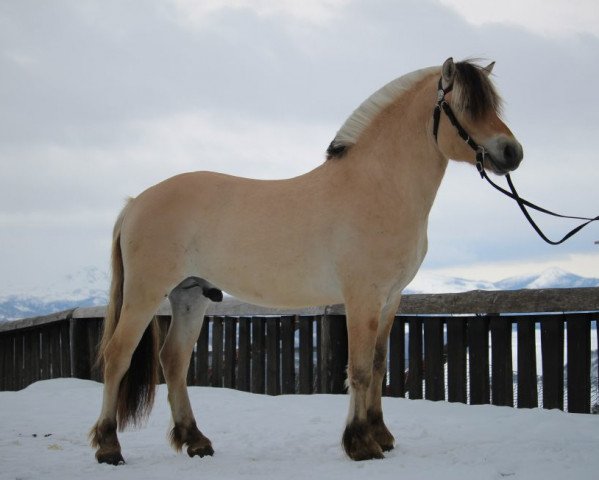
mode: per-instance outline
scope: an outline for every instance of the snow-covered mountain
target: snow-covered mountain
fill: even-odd
[[[459,278],[421,272],[407,288],[405,293],[454,293],[475,290],[507,290],[530,289],[559,288],[592,287],[599,287],[599,278],[589,278],[576,275],[558,268],[549,268],[538,274],[512,277],[495,282]]]
[[[0,292],[0,321],[37,316],[76,307],[103,305],[107,303],[107,295],[109,280],[108,273],[95,267],[86,267],[76,272],[57,279],[47,284],[35,284],[31,286],[16,286],[9,289],[5,292]]]
[[[24,288],[12,288],[10,292],[0,293],[0,321],[37,316],[76,307],[93,306],[106,304],[109,278],[107,273],[95,267],[87,267],[71,275],[66,276],[48,284]],[[538,274],[513,277],[496,282],[483,281],[444,276],[423,272],[408,286],[405,293],[450,293],[474,290],[508,290],[530,288],[563,288],[599,286],[599,278],[585,278],[557,268],[550,268]]]

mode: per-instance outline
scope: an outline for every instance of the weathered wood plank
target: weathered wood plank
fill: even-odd
[[[445,399],[444,365],[443,356],[443,335],[444,319],[440,317],[424,318],[424,354],[425,362],[424,367],[425,389],[425,397],[427,400],[438,401]]]
[[[535,318],[525,317],[519,317],[517,320],[517,333],[518,391],[518,408],[538,408],[538,403],[537,381],[536,360],[536,346],[535,323]]]
[[[27,329],[23,334],[23,374],[22,384],[23,388],[31,384],[35,380],[32,380],[33,376],[33,331]]]
[[[267,331],[266,340],[266,370],[267,378],[266,393],[269,395],[280,395],[280,318],[274,317],[269,317],[266,321],[266,327]]]
[[[473,317],[468,319],[468,336],[469,358],[470,390],[470,404],[474,405],[490,403],[489,362],[489,317],[485,316]]]
[[[410,399],[423,399],[423,387],[422,383],[423,377],[423,344],[422,335],[423,319],[411,317],[408,321],[409,327],[409,369],[406,383],[409,396]]]
[[[387,391],[389,396],[398,397],[405,397],[405,317],[396,316],[390,334],[389,357],[389,387]]]
[[[44,380],[52,378],[52,357],[51,348],[52,326],[51,324],[44,327],[40,327],[41,339],[41,348],[40,371],[41,379]]]
[[[237,319],[233,317],[228,316],[224,318],[225,326],[225,341],[224,364],[224,388],[235,388],[236,382],[235,371],[236,373],[237,341]]]
[[[10,383],[9,379],[12,375],[12,370],[14,369],[13,360],[13,354],[12,335],[6,332],[4,335],[0,335],[0,391],[12,390],[12,386]]]
[[[40,380],[41,376],[40,362],[41,356],[41,349],[40,332],[38,329],[34,329],[29,333],[31,344],[31,364],[30,383],[34,383]]]
[[[0,323],[0,332],[19,330],[41,326],[42,325],[51,324],[72,318],[72,314],[76,309],[71,309],[54,313],[48,315],[28,318],[12,321]],[[96,315],[90,315],[91,318],[99,317]],[[102,309],[106,307],[98,307]]]
[[[51,378],[58,378],[62,376],[61,357],[61,346],[60,342],[61,328],[60,324],[52,324],[50,333],[52,368]]]
[[[223,320],[222,316],[213,316],[212,341],[211,375],[210,385],[214,387],[223,387],[223,381]]]
[[[493,315],[490,319],[491,341],[492,348],[491,367],[492,375],[491,388],[492,404],[500,406],[513,406],[513,376],[512,353],[512,322],[511,317],[501,317],[497,315]]]
[[[564,324],[563,315],[554,315],[552,316],[546,316],[541,319],[541,337],[543,380],[543,408],[550,409],[558,408],[564,410]]]
[[[251,360],[252,364],[251,369],[251,389],[252,393],[265,393],[265,317],[253,317],[251,321],[252,323],[252,341]]]
[[[343,393],[345,390],[345,384],[348,355],[348,344],[346,318],[341,315],[326,315],[316,326],[322,333],[322,340],[323,346],[320,355],[322,356],[321,367],[323,369],[321,385],[321,391],[324,393]]]
[[[314,316],[304,316],[299,318],[299,330],[300,334],[299,341],[299,393],[304,394],[309,394],[313,393],[313,330]]]
[[[251,320],[247,317],[241,317],[239,320],[239,350],[237,374],[237,389],[243,391],[250,391],[251,382],[250,384],[251,375],[250,364],[251,366],[250,355],[251,351],[250,344],[250,324]]]
[[[102,373],[96,361],[97,353],[101,336],[102,323],[103,319],[86,319],[77,321],[85,321],[87,325],[88,345],[90,361],[90,379],[95,381],[102,382]]]
[[[196,343],[196,384],[200,386],[205,386],[209,385],[210,372],[209,359],[209,335],[211,327],[212,318],[207,316],[204,319],[200,334]]]
[[[296,392],[296,387],[295,382],[296,378],[295,373],[295,326],[296,316],[285,316],[281,318],[281,357],[282,383],[281,388],[283,394],[292,394]]]
[[[70,331],[70,325],[71,319],[60,322],[60,343],[61,361],[60,359],[61,367],[61,377],[70,377],[74,376],[72,364],[72,357],[71,355],[72,347]]]
[[[447,350],[448,372],[448,401],[455,402],[467,403],[467,322],[465,318],[461,317],[451,317],[447,319]]]
[[[590,339],[591,333],[591,317],[587,314],[568,314],[565,316],[567,328],[567,372],[568,412],[575,413],[590,413],[591,406],[590,401],[591,386],[590,381],[591,353]]]

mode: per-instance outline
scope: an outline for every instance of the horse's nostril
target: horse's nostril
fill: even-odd
[[[503,155],[504,153],[504,159],[507,163],[512,164],[516,162],[517,160],[517,152],[515,146],[510,143],[509,143],[505,145]]]

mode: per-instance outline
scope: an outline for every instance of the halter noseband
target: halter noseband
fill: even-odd
[[[443,89],[441,76],[438,83],[437,102],[433,114],[433,135],[437,144],[438,129],[442,110],[446,114],[450,122],[457,131],[458,135],[476,152],[476,167],[481,177],[497,190],[516,201],[520,209],[537,234],[546,242],[552,245],[558,245],[564,242],[583,228],[595,221],[599,221],[599,216],[593,218],[570,216],[558,214],[538,206],[520,197],[508,172],[505,176],[511,192],[499,186],[489,178],[484,167],[484,160],[486,155],[486,151],[484,147],[476,143],[458,121],[450,106],[445,99],[445,95],[452,90],[453,84]],[[532,218],[526,207],[533,209],[542,213],[556,217],[583,220],[584,222],[570,231],[561,239],[557,241],[550,240],[541,230]]]

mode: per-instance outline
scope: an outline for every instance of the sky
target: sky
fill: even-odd
[[[599,14],[593,0],[497,1],[453,0],[302,0],[203,0],[122,1],[58,0],[52,2],[0,0],[0,292],[7,293],[17,285],[38,284],[89,266],[108,271],[112,225],[127,196],[134,196],[165,178],[185,171],[210,170],[263,179],[292,177],[323,163],[325,149],[349,114],[378,87],[410,71],[442,63],[447,57],[495,59],[494,82],[505,100],[505,120],[524,147],[525,159],[513,178],[523,197],[566,214],[593,216],[599,214],[599,198],[596,144],[599,127],[599,101],[596,84],[599,73]],[[515,205],[482,182],[473,167],[451,162],[430,216],[428,255],[422,271],[491,281],[556,266],[584,276],[599,276],[599,227],[592,225],[561,247],[546,246],[526,223]],[[573,227],[573,223],[543,217],[538,221],[553,239]]]

